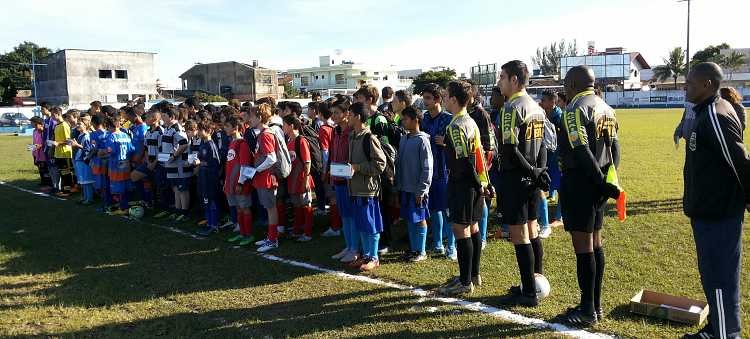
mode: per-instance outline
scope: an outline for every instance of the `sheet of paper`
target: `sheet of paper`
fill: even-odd
[[[33,144],[28,144],[27,147],[27,151],[34,151],[35,149],[35,145]]]
[[[160,153],[159,155],[158,153],[157,160],[160,162],[167,162],[169,160],[170,156],[170,154],[164,153]]]
[[[349,179],[353,176],[353,173],[352,168],[350,164],[338,163],[332,163],[330,172],[332,176]]]
[[[47,140],[47,146],[49,146],[54,147],[55,145],[55,141],[53,140]]]
[[[242,167],[241,174],[243,177],[251,179],[253,178],[256,172],[256,169],[253,167],[248,166],[246,167]]]
[[[188,155],[188,163],[193,164],[198,160],[198,155],[194,153],[192,153]]]

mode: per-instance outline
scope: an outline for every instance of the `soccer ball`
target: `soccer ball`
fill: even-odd
[[[540,299],[546,298],[550,294],[551,288],[550,284],[548,280],[545,276],[541,274],[535,273],[535,280],[537,296]],[[523,289],[523,286],[521,282],[521,289]]]
[[[145,212],[143,207],[141,206],[133,206],[129,208],[129,216],[135,219],[140,219],[143,217]]]

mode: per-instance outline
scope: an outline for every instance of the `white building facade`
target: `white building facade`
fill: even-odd
[[[317,91],[327,95],[339,94],[352,94],[363,84],[373,85],[379,89],[389,86],[396,90],[405,89],[411,86],[412,81],[408,79],[399,79],[398,72],[395,68],[388,66],[382,66],[368,65],[333,59],[329,56],[320,56],[320,66],[316,67],[293,69],[289,69],[288,73],[293,77],[292,86],[301,91]]]
[[[562,57],[560,63],[560,78],[564,79],[567,71],[576,66],[583,65],[589,66],[593,71],[598,85],[613,86],[618,90],[639,90],[642,86],[642,71],[652,69],[639,52],[627,52],[622,48],[607,48],[605,52],[601,52],[590,55]]]

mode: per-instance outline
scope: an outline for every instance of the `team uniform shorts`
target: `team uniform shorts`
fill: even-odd
[[[537,219],[538,215],[538,205],[540,197],[540,191],[535,185],[531,183],[531,179],[523,172],[519,170],[502,171],[499,177],[499,189],[500,210],[503,217],[502,223],[510,225],[520,225]]]

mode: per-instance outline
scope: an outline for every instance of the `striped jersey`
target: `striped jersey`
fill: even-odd
[[[186,134],[183,128],[177,122],[175,124],[167,128],[161,136],[160,153],[170,155],[174,155],[178,147],[188,145],[189,142]],[[171,161],[168,161],[163,164],[166,170],[168,179],[187,178],[192,177],[192,167],[187,164],[189,148],[178,157]]]
[[[144,140],[145,151],[149,161],[154,161],[157,157],[159,153],[159,143],[164,130],[160,125],[155,128],[151,128],[146,132]]]

